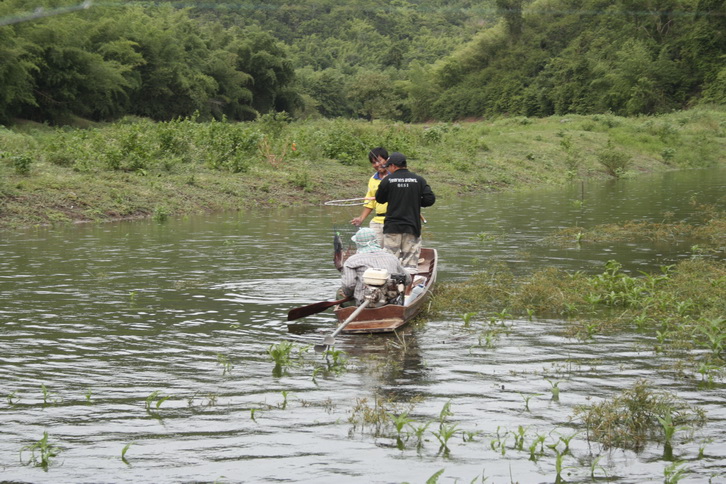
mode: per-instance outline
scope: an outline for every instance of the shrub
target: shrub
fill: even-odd
[[[596,154],[599,163],[605,167],[608,174],[613,177],[618,178],[624,174],[633,160],[625,153],[614,148],[611,141],[608,141],[607,147]]]

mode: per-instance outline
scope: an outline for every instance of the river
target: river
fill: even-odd
[[[187,217],[160,223],[149,221],[40,228],[0,233],[0,424],[0,481],[41,483],[212,482],[425,482],[442,469],[438,482],[556,482],[557,456],[549,451],[533,459],[527,448],[541,434],[550,443],[576,432],[571,419],[574,406],[609,398],[643,378],[706,410],[710,421],[693,439],[674,444],[674,454],[689,471],[681,482],[726,482],[726,410],[723,405],[724,383],[703,389],[659,369],[664,362],[647,350],[654,337],[642,334],[622,334],[586,342],[563,337],[556,321],[511,319],[493,348],[476,344],[480,335],[464,329],[459,314],[415,325],[401,336],[337,336],[345,362],[326,360],[309,348],[333,329],[334,317],[327,311],[287,327],[287,310],[333,297],[339,278],[332,264],[332,230],[359,213],[359,208],[324,206]],[[687,244],[585,244],[555,247],[542,241],[559,228],[638,220],[692,220],[697,216],[690,200],[722,204],[726,186],[726,169],[713,169],[660,174],[560,188],[443,199],[426,211],[425,243],[440,251],[439,282],[463,280],[490,261],[499,261],[524,274],[551,264],[571,271],[601,272],[607,259],[618,260],[627,272],[650,271],[690,255]],[[573,436],[561,476],[569,483],[610,479],[623,483],[662,482],[668,461],[660,444],[637,452],[617,450],[602,452],[581,433]],[[44,432],[59,452],[47,468],[24,464]],[[293,343],[291,364],[278,373],[267,349],[286,341]],[[411,421],[399,440],[394,429],[380,426],[383,413],[406,414]],[[440,421],[443,417],[452,435],[442,450]],[[524,429],[524,451],[513,446],[519,428]],[[559,399],[552,398],[552,382],[558,382]]]

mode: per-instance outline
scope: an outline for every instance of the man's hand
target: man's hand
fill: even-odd
[[[362,224],[363,220],[361,217],[355,217],[357,218],[353,218],[350,222],[352,224],[359,227]]]

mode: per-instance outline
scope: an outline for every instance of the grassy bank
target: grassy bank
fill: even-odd
[[[632,176],[645,172],[710,166],[726,162],[726,112],[715,110],[691,110],[658,117],[626,118],[609,115],[554,117],[542,119],[509,118],[452,124],[408,125],[335,120],[291,121],[283,115],[266,116],[253,123],[197,123],[193,118],[158,124],[141,119],[127,119],[115,124],[56,129],[41,125],[19,124],[10,129],[0,127],[0,228],[79,222],[99,222],[129,218],[169,216],[246,208],[319,204],[326,200],[362,196],[366,177],[371,174],[366,151],[375,145],[407,154],[410,167],[427,178],[440,199],[486,190],[504,190],[546,185],[560,185],[574,179]]]

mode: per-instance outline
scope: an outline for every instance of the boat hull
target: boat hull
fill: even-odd
[[[367,308],[360,312],[341,332],[347,334],[392,332],[405,325],[425,308],[432,295],[432,291],[436,281],[437,267],[437,253],[436,249],[422,248],[417,274],[413,277],[420,276],[425,277],[424,291],[408,306],[396,305],[388,305],[376,308]],[[334,310],[340,325],[355,311],[356,306],[344,307],[336,306]],[[409,286],[406,291],[411,291]]]

